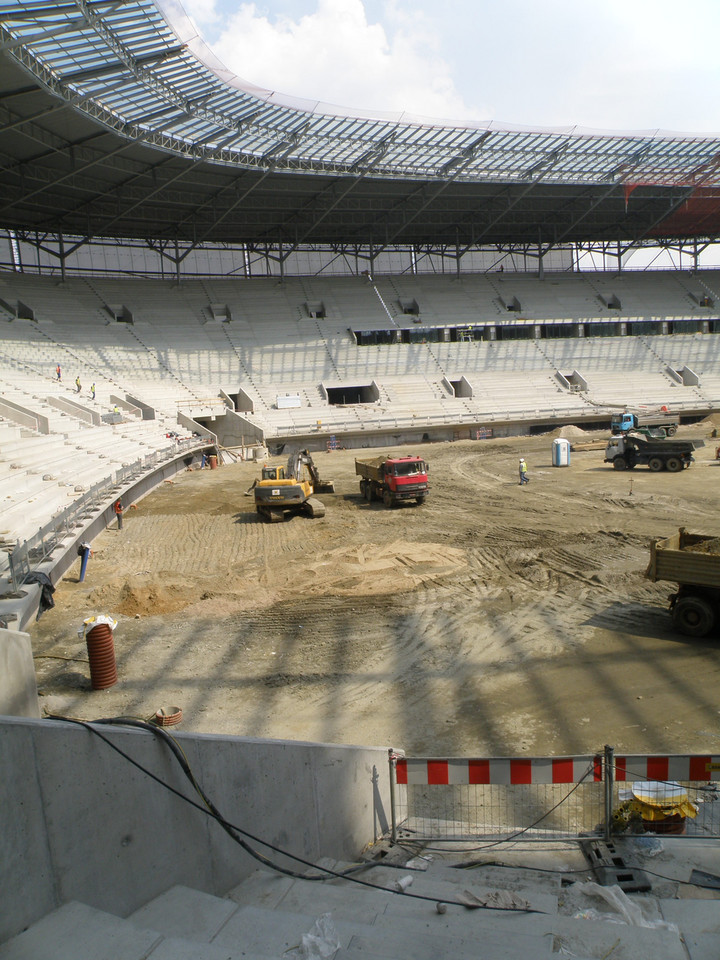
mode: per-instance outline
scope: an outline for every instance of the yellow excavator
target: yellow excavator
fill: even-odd
[[[259,515],[268,522],[276,522],[288,519],[297,514],[302,514],[311,518],[317,518],[325,516],[325,505],[313,495],[322,492],[334,492],[334,483],[321,480],[317,469],[308,450],[301,450],[291,455],[286,466],[263,466],[261,477],[253,486],[256,509]]]

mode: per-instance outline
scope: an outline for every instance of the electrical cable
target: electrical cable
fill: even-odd
[[[296,879],[319,881],[325,880],[332,876],[383,892],[438,904],[443,903],[478,909],[515,913],[544,913],[544,911],[529,907],[513,907],[491,906],[480,903],[471,905],[461,902],[379,886],[351,875],[364,869],[381,866],[382,862],[363,863],[345,872],[341,872],[318,866],[312,862],[282,849],[263,839],[255,836],[226,820],[199,785],[183,752],[174,739],[166,730],[139,718],[129,717],[106,718],[90,721],[56,715],[48,715],[48,719],[71,723],[85,728],[147,776],[183,801],[216,821],[228,835],[252,857],[270,869]],[[137,727],[158,736],[169,748],[188,779],[203,801],[203,806],[164,781],[118,747],[98,730],[94,728],[93,724]],[[307,867],[324,871],[324,875],[310,876],[277,864],[251,846],[244,837]]]
[[[586,874],[593,871],[590,865],[583,869],[569,870],[528,866],[524,864],[520,866],[495,860],[479,861],[452,865],[453,869],[467,870],[489,866],[507,869],[564,876],[571,876],[577,874]],[[699,886],[694,881],[671,877],[651,871],[645,865],[635,865],[629,864],[627,870],[641,870],[646,874],[670,882],[690,886]],[[484,848],[474,847],[458,850],[454,849],[453,852],[460,852],[471,853]],[[424,850],[444,852],[443,848],[428,846],[422,846]],[[398,842],[396,846],[407,849],[409,845]]]

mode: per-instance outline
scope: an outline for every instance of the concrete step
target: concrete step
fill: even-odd
[[[531,888],[523,889],[521,883],[516,887],[506,886],[504,890],[497,887],[468,882],[453,883],[436,877],[434,870],[427,874],[378,868],[356,875],[363,883],[354,883],[352,879],[332,879],[321,882],[295,880],[277,900],[276,908],[306,913],[332,911],[335,916],[371,923],[376,915],[424,916],[430,911],[435,912],[435,901],[445,902],[454,914],[465,914],[468,908],[455,904],[465,891],[481,899],[506,894],[512,889],[513,896],[541,914],[554,915],[557,911],[557,897]],[[396,881],[412,876],[412,884],[402,896],[396,889]],[[509,916],[514,921],[518,914],[501,911],[493,911],[502,918]],[[243,897],[243,884],[232,893],[234,899]],[[370,884],[380,889],[374,890],[364,884]]]
[[[431,904],[426,904],[424,914],[405,918],[390,913],[377,918],[370,934],[354,936],[348,946],[348,956],[363,952],[373,956],[405,957],[409,960],[433,960],[440,957],[451,957],[463,960],[505,960],[509,957],[531,957],[535,960],[551,957],[553,948],[552,925],[554,918],[535,915],[513,915],[513,927],[495,927],[495,915],[483,910],[465,910],[455,913],[450,907],[445,915],[440,915]]]
[[[688,960],[688,954],[679,935],[662,929],[656,929],[590,919],[579,919],[557,916],[554,921],[553,928],[554,949],[556,953],[563,951],[569,956],[585,958],[602,958],[611,957],[615,960],[638,960],[643,957],[655,960]],[[692,960],[697,959],[691,954]]]
[[[682,932],[685,945],[692,960],[716,960],[720,953],[720,899],[664,899],[659,901],[660,909],[665,920],[675,924]]]
[[[201,939],[218,916],[218,903],[227,909],[228,901],[212,897],[202,903],[204,909],[198,912],[199,904],[209,895],[190,892],[199,896],[186,898],[185,905],[190,906],[199,924],[200,937],[163,936],[159,931],[138,925],[134,920],[121,918],[78,902],[70,902],[49,914],[22,933],[0,946],[0,960],[131,960],[273,960],[278,954],[247,950],[240,938],[238,947],[205,942]],[[189,924],[177,913],[178,900],[165,904],[165,920],[175,919],[180,928]],[[148,911],[146,918],[160,919],[161,910],[156,907]]]
[[[139,927],[154,929],[168,937],[184,938],[201,942],[210,942],[229,919],[239,908],[235,902],[180,885],[176,885],[147,903],[126,919]]]
[[[41,958],[56,960],[145,960],[162,938],[158,932],[141,929],[121,919],[78,902],[69,902],[41,919],[28,929],[0,947],[0,960],[37,960]]]
[[[264,953],[272,957],[283,957],[288,951],[301,946],[303,935],[311,933],[318,918],[324,913],[322,901],[319,897],[312,913],[296,913],[280,909],[270,910],[253,906],[241,906],[214,938],[213,943],[237,950],[241,947],[244,952]],[[354,936],[373,935],[373,925],[341,919],[334,919],[334,924],[341,947],[346,948]],[[403,954],[409,958],[412,954]]]
[[[433,865],[427,872],[378,867],[360,875],[364,879],[376,885],[381,885],[393,890],[396,882],[406,877],[413,878],[407,892],[431,897],[447,902],[455,900],[466,890],[481,899],[495,893],[511,891],[526,902],[530,908],[546,913],[557,913],[557,895],[559,891],[559,878],[544,877],[538,882],[529,879],[519,870],[508,869],[504,875],[482,876],[467,870],[454,870]]]
[[[148,960],[276,960],[266,954],[250,953],[245,950],[238,952],[229,952],[227,947],[174,938],[165,938],[157,945],[148,956]]]

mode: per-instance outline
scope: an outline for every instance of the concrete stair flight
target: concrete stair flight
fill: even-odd
[[[352,875],[377,889],[336,877],[315,883],[259,868],[223,898],[176,884],[124,919],[75,901],[67,903],[0,947],[0,960],[33,960],[44,957],[62,960],[269,960],[273,958],[352,958],[364,956],[381,960],[466,960],[549,959],[555,955],[594,960],[611,956],[617,960],[717,960],[720,937],[720,900],[659,899],[638,895],[632,902],[642,904],[641,912],[657,922],[644,926],[608,921],[608,902],[578,892],[586,888],[563,885],[561,871],[536,872],[482,864],[482,870],[453,868],[446,860],[422,861],[416,858],[408,863],[379,864]],[[491,907],[474,909],[457,902],[474,898]],[[325,861],[324,865],[341,872],[348,865]],[[399,879],[413,878],[404,891],[397,889]],[[574,913],[563,913],[563,902],[567,899]]]

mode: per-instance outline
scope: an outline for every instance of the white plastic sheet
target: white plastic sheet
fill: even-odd
[[[602,886],[593,882],[577,883],[573,889],[589,896],[595,896],[605,901],[616,912],[603,914],[591,909],[581,911],[575,915],[575,919],[586,919],[607,921],[639,927],[663,930],[679,935],[677,925],[661,920],[647,920],[643,915],[639,906],[628,898],[619,886],[615,885],[607,886]]]
[[[341,945],[331,913],[325,913],[316,919],[312,929],[309,933],[303,934],[301,945],[285,954],[298,960],[329,960],[337,951]]]

